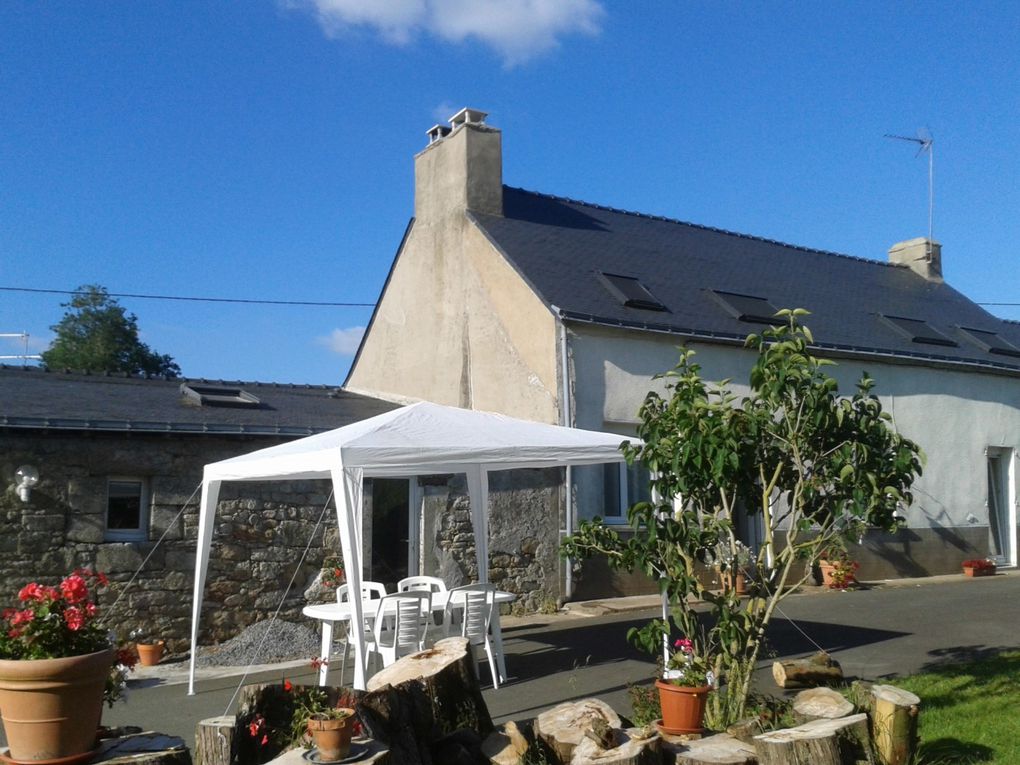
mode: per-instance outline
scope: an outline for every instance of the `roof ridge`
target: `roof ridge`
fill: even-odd
[[[213,385],[242,385],[309,390],[323,390],[342,389],[339,385],[323,383],[293,383],[263,382],[252,380],[232,380],[201,378],[178,376],[174,377],[152,374],[134,374],[123,372],[106,372],[65,368],[53,369],[43,366],[33,366],[0,364],[0,371],[21,371],[57,375],[103,379],[115,379],[183,383],[195,383]]]
[[[832,256],[884,267],[905,268],[904,265],[794,244],[774,239],[747,234],[717,227],[694,223],[666,216],[648,214],[575,199],[568,197],[540,192],[504,184],[506,188],[516,191],[557,201],[569,203],[629,216],[686,226],[697,229],[736,237],[747,240],[761,242],[810,253]]]

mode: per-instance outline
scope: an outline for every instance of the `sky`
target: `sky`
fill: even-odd
[[[341,385],[413,211],[413,156],[427,145],[426,130],[466,106],[483,110],[503,134],[504,180],[508,185],[882,261],[893,243],[928,233],[928,163],[914,144],[882,137],[927,130],[934,139],[934,229],[947,281],[976,302],[1020,303],[1020,6],[1014,2],[659,2],[611,0],[110,0],[100,3],[6,0],[0,4],[0,288],[68,291],[89,283],[124,294],[366,304],[322,307],[119,298],[138,321],[144,343],[174,358],[189,378]],[[68,294],[0,290],[0,333],[28,332],[34,354],[48,347]],[[1020,305],[987,307],[998,317],[1020,320]],[[21,340],[0,338],[0,355],[21,353]]]

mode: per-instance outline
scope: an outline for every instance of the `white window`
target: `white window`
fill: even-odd
[[[105,539],[117,541],[139,541],[148,540],[149,494],[146,480],[141,478],[123,477],[110,477],[108,481]]]
[[[624,463],[604,465],[604,519],[609,523],[626,523],[627,513],[630,507],[640,501],[648,501],[651,496],[649,471],[641,464],[628,465]]]

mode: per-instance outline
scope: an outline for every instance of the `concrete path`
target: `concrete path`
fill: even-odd
[[[1020,647],[1020,574],[1013,572],[991,578],[968,579],[958,576],[881,583],[864,590],[845,593],[812,588],[785,600],[769,634],[776,657],[793,657],[813,653],[816,644],[830,651],[842,663],[846,676],[874,679],[913,673],[932,666]],[[503,620],[510,683],[494,691],[489,687],[483,694],[496,721],[529,717],[565,700],[597,695],[627,716],[631,711],[626,692],[629,685],[649,683],[654,667],[648,656],[631,649],[624,638],[629,627],[639,626],[657,612],[657,597],[613,600],[574,606],[571,613]],[[128,701],[104,712],[104,725],[132,724],[180,736],[192,743],[197,720],[223,714],[240,678],[236,669],[208,673],[199,681],[196,696],[186,696],[186,665],[169,665],[142,671],[131,681]],[[315,682],[312,670],[302,662],[255,673],[247,682],[288,679],[309,684]],[[758,683],[762,691],[778,692],[768,672],[772,657],[763,661]],[[481,665],[483,683],[487,684],[487,665]]]

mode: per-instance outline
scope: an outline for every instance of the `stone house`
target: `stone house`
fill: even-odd
[[[923,446],[928,460],[904,529],[895,535],[869,532],[855,552],[865,579],[957,572],[963,558],[992,556],[1005,566],[1017,565],[1017,454],[1020,449],[1020,324],[994,317],[943,281],[940,244],[919,238],[893,245],[885,262],[854,257],[518,189],[502,183],[502,132],[484,122],[485,113],[466,109],[428,132],[430,142],[415,158],[415,213],[400,245],[369,326],[345,383],[346,390],[398,400],[425,400],[628,435],[634,433],[638,408],[657,375],[676,364],[678,344],[693,347],[708,379],[745,381],[753,357],[742,346],[743,338],[766,325],[777,308],[808,308],[817,353],[837,361],[833,373],[847,393],[865,369],[878,381],[876,390],[900,431]],[[636,470],[575,469],[557,507],[530,510],[560,518],[559,532],[568,532],[579,519],[599,515],[622,523],[626,507],[648,488]],[[572,571],[561,570],[558,594],[569,599],[635,591],[640,581],[602,575],[595,565],[576,582]],[[750,517],[741,533],[753,545],[758,531]]]
[[[170,640],[172,648],[185,647],[189,633],[198,500],[197,490],[207,463],[337,427],[393,409],[395,404],[325,386],[286,385],[49,372],[38,368],[0,367],[0,603],[12,604],[19,587],[31,579],[49,582],[77,567],[91,566],[108,574],[114,585],[104,602],[110,606],[133,576],[138,576],[111,613],[110,624],[126,631],[140,626]],[[310,537],[313,544],[284,606],[283,617],[298,620],[305,588],[318,572],[325,553],[339,550],[333,509],[326,513],[322,528],[315,530],[331,488],[323,482],[232,485],[222,496],[207,599],[204,641],[224,639],[275,611]],[[23,464],[35,467],[40,479],[23,500],[15,489],[15,473]]]

